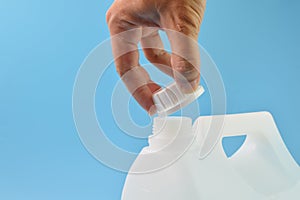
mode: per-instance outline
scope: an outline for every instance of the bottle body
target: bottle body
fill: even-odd
[[[202,199],[206,200],[231,199],[235,200],[244,199],[300,199],[300,170],[298,166],[290,155],[281,139],[273,119],[269,113],[262,112],[236,115],[226,115],[222,132],[222,137],[237,135],[247,133],[247,138],[243,145],[232,157],[228,158],[224,152],[221,139],[213,149],[208,156],[203,159],[200,158],[201,145],[205,137],[204,133],[208,125],[211,121],[212,117],[199,117],[191,128],[191,120],[184,120],[182,127],[174,140],[174,129],[168,129],[176,123],[180,123],[180,119],[174,120],[166,125],[162,130],[167,130],[167,133],[162,132],[161,137],[154,138],[149,138],[149,147],[144,148],[132,166],[132,168],[127,177],[122,196],[122,200],[151,200],[155,199],[170,200],[195,200]],[[151,159],[144,159],[148,155],[152,155]],[[262,126],[253,126],[261,123],[265,124]],[[154,120],[154,127],[158,124]],[[168,139],[174,142],[167,143]]]

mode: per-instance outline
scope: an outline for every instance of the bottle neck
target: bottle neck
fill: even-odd
[[[149,146],[150,148],[155,150],[159,150],[167,146],[167,145],[171,145],[175,140],[180,139],[192,137],[192,119],[187,117],[156,117],[158,118],[154,118],[153,127],[153,133],[149,138]]]

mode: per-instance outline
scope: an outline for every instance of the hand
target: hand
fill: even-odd
[[[137,46],[140,41],[144,52],[147,59],[162,71],[173,77],[183,92],[189,93],[196,89],[200,80],[200,58],[198,46],[194,44],[197,40],[205,9],[206,0],[116,0],[107,13],[107,22],[112,36],[118,35],[112,41],[113,52],[115,57],[115,62],[118,74],[122,77],[125,84],[140,105],[151,115],[155,113],[155,107],[152,98],[153,93],[161,87],[153,82],[146,71],[139,65],[139,54]],[[165,51],[158,30],[165,30],[169,38],[172,50],[171,55]],[[180,37],[176,32],[183,33],[185,37]],[[146,47],[151,45],[151,49]]]

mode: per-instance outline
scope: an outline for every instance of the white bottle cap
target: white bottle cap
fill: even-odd
[[[198,87],[193,93],[189,93],[187,94],[182,92],[176,84],[177,83],[173,83],[168,86],[167,87],[160,90],[153,95],[153,100],[155,104],[157,111],[158,115],[162,117],[165,116],[169,115],[186,106],[191,103],[199,97],[204,93],[204,89],[202,86],[198,86]]]

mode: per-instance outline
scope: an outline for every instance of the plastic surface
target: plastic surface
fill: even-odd
[[[157,108],[157,112],[159,116],[166,116],[173,113],[189,104],[195,100],[199,97],[204,93],[204,88],[200,85],[193,93],[187,94],[183,93],[178,87],[175,82],[165,88],[160,90],[153,95],[153,99],[155,104]]]
[[[251,200],[266,199],[287,199],[292,200],[300,199],[300,168],[289,153],[282,140],[280,134],[270,113],[264,112],[255,113],[228,115],[225,116],[224,126],[222,130],[222,137],[208,156],[203,159],[199,159],[200,145],[213,118],[212,116],[200,117],[195,121],[194,126],[188,118],[183,119],[179,117],[167,118],[163,124],[161,119],[155,119],[154,124],[154,134],[149,139],[149,147],[144,148],[130,169],[134,172],[136,167],[146,167],[151,164],[151,161],[147,162],[142,158],[147,153],[151,152],[157,157],[172,157],[181,143],[177,143],[169,144],[168,141],[176,136],[180,140],[195,136],[196,138],[192,140],[192,144],[184,154],[173,163],[154,172],[141,174],[128,174],[122,195],[122,200],[151,200],[155,199],[172,200],[214,200],[227,199],[234,200],[247,199]],[[238,151],[229,158],[225,155],[222,143],[222,138],[238,136],[240,135],[246,135],[245,141]],[[166,151],[158,151],[162,148],[170,145],[174,147]],[[177,127],[180,121],[180,128],[179,132]]]

